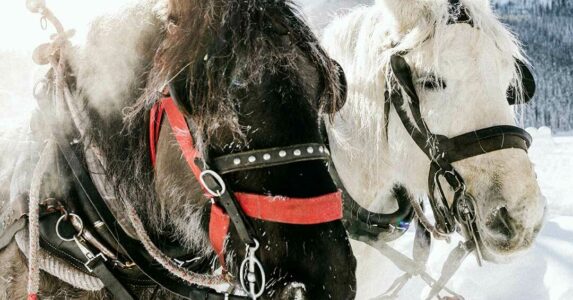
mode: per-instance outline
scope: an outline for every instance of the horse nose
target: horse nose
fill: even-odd
[[[506,207],[501,207],[492,213],[490,217],[490,221],[488,225],[491,232],[502,236],[507,240],[511,240],[516,237],[516,231],[513,225],[515,221],[510,215]]]
[[[281,294],[280,300],[307,300],[306,292],[306,288],[304,284],[298,283],[289,283],[285,288]]]

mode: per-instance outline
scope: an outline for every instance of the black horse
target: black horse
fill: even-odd
[[[185,117],[194,141],[194,147],[203,159],[196,164],[203,165],[213,158],[252,150],[278,148],[301,144],[324,143],[320,119],[323,114],[333,115],[345,102],[345,81],[340,67],[324,53],[315,37],[289,1],[263,0],[171,0],[146,2],[128,10],[120,17],[96,21],[85,48],[71,50],[66,56],[69,63],[67,82],[72,88],[79,114],[87,118],[85,130],[64,130],[74,133],[84,149],[97,149],[97,157],[103,162],[105,177],[112,184],[114,197],[134,207],[154,243],[160,246],[175,245],[189,257],[201,257],[201,265],[195,269],[205,272],[220,267],[209,241],[210,201],[193,175],[177,141],[177,133],[163,117],[156,144],[149,139],[150,109],[162,98],[171,97]],[[355,296],[355,260],[344,228],[340,220],[310,225],[290,224],[247,218],[260,247],[257,254],[269,279],[262,299],[351,299]],[[300,199],[311,199],[339,191],[329,174],[326,160],[311,160],[232,172],[222,176],[232,192]],[[0,271],[0,275],[19,279],[0,288],[1,293],[17,298],[23,298],[21,282],[24,262],[13,246],[0,253],[11,266]],[[240,263],[247,254],[243,242],[232,225],[225,247],[226,269],[237,279]],[[43,272],[40,293],[45,296],[66,292],[78,297],[100,297],[106,293],[83,293]],[[43,184],[44,197],[68,199],[77,194],[67,178],[53,178]],[[132,289],[140,299],[158,295],[163,299],[173,294],[152,286]],[[40,141],[53,133],[37,125],[34,137]],[[156,148],[155,157],[151,157],[149,148]],[[83,121],[75,115],[76,124]]]

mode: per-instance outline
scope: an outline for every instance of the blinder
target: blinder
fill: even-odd
[[[186,76],[180,75],[168,84],[168,91],[170,95],[174,101],[177,107],[185,116],[190,117],[192,114],[192,104],[190,100],[187,86],[188,82],[187,81]]]
[[[523,88],[522,94],[523,96],[522,103],[518,102],[518,98],[519,92],[516,86],[512,85],[508,90],[507,95],[507,100],[510,105],[525,104],[530,102],[534,96],[536,91],[536,84],[534,76],[532,72],[525,62],[524,62],[516,58],[515,62],[517,73],[521,75],[522,86]]]
[[[341,96],[340,94],[339,100],[340,98],[340,104],[336,101],[332,101],[327,104],[327,108],[325,106],[326,112],[330,112],[334,111],[337,112],[344,107],[345,104],[347,99],[348,91],[347,79],[343,68],[336,60],[332,60],[337,69],[339,85]],[[328,107],[328,105],[333,105],[336,107]]]

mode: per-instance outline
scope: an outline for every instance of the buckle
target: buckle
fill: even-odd
[[[87,257],[87,254],[86,256],[88,259],[88,261],[84,263],[84,265],[89,272],[92,273],[94,268],[97,266],[98,261],[102,261],[106,263],[107,259],[101,252],[96,255],[91,257]]]

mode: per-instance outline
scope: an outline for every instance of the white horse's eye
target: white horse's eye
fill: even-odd
[[[447,87],[445,80],[435,75],[430,74],[425,76],[424,76],[417,80],[417,84],[421,86],[426,90],[446,89]]]

